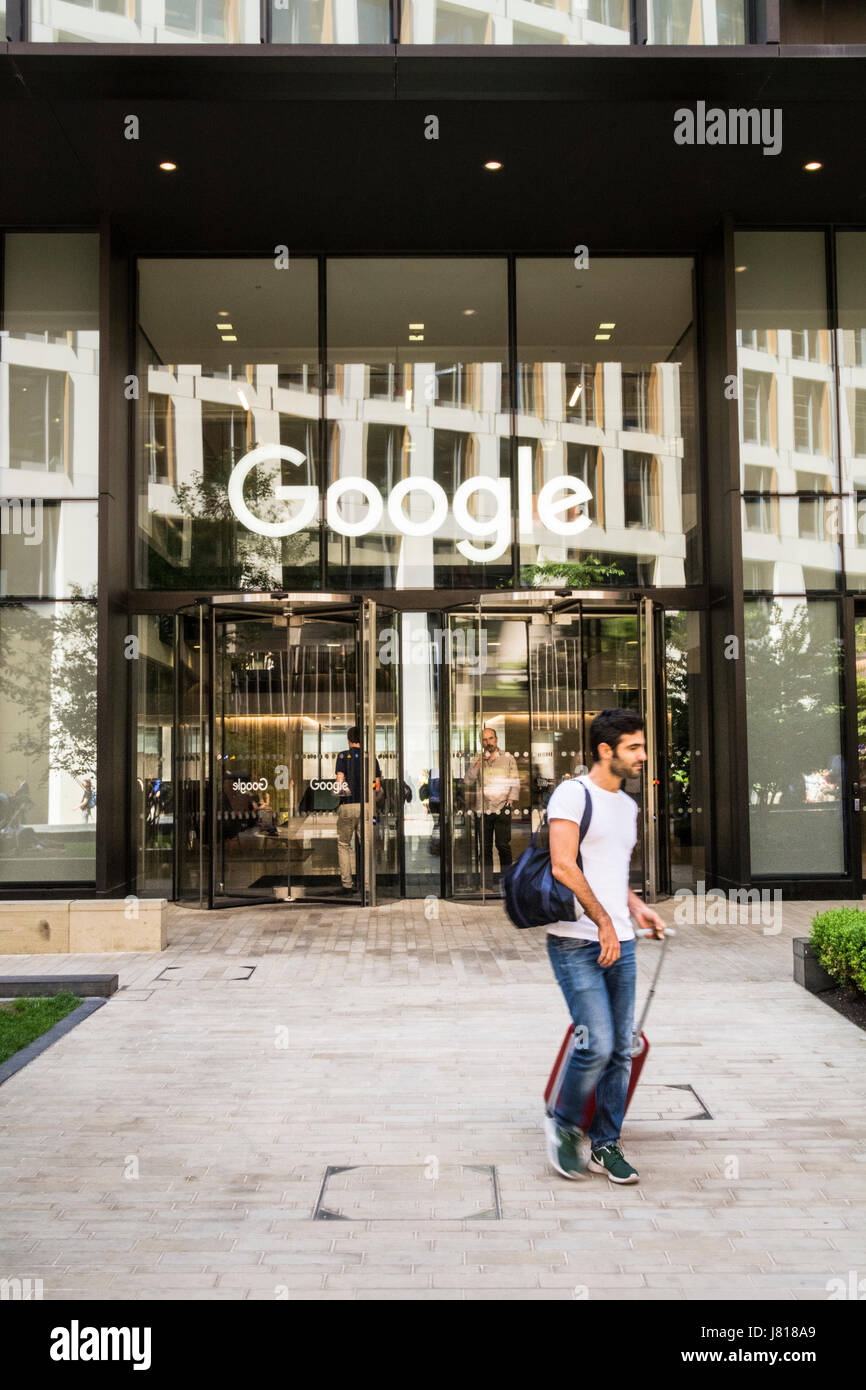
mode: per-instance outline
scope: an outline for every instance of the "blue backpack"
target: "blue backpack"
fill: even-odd
[[[507,913],[512,923],[519,928],[550,925],[558,921],[576,921],[573,892],[553,875],[549,849],[549,827],[546,821],[534,834],[527,849],[503,874],[501,891]],[[592,815],[592,799],[584,780],[585,805],[580,824],[580,846],[589,828]],[[579,847],[576,862],[582,871],[582,855]]]

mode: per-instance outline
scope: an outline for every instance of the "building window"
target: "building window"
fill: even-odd
[[[650,0],[648,11],[649,32],[647,42],[653,44],[693,45],[698,44],[746,44],[745,6],[744,0],[715,0],[715,4],[706,0]]]
[[[149,481],[174,483],[175,479],[175,455],[173,431],[173,419],[170,397],[154,393],[148,398],[147,407],[148,435],[144,445],[149,463]]]
[[[746,370],[743,373],[742,393],[743,397],[743,434],[744,442],[767,446],[772,445],[772,435],[776,433],[771,427],[771,403],[773,399],[773,374]]]
[[[601,513],[601,500],[599,494],[600,471],[598,464],[598,451],[596,447],[569,443],[567,447],[567,460],[566,471],[569,477],[576,478],[583,482],[592,495],[591,500],[575,508],[567,514],[569,518],[585,514],[595,524],[604,524],[600,521]]]
[[[817,496],[813,498],[800,497],[798,505],[798,532],[801,538],[822,540],[826,539],[826,517],[827,503],[824,497]],[[831,480],[825,475],[798,472],[796,476],[798,492],[830,493],[831,489]]]
[[[647,432],[654,432],[655,423],[652,397],[652,393],[655,382],[655,374],[651,368],[636,371],[622,370],[622,395],[623,429]]]
[[[37,469],[60,473],[69,471],[69,450],[72,421],[72,406],[69,376],[66,372],[50,371],[11,364],[9,373],[10,391],[10,468]]]
[[[856,389],[854,393],[854,452],[856,457],[866,457],[866,389]]]
[[[659,500],[657,490],[657,469],[652,455],[625,451],[623,456],[624,482],[624,511],[625,525],[629,528],[658,529],[657,518]]]
[[[826,405],[827,395],[825,382],[793,378],[794,446],[796,451],[814,454],[825,454],[829,453]]]
[[[823,362],[827,360],[825,337],[826,338],[825,330],[813,329],[807,329],[799,331],[792,331],[792,356],[797,359],[818,362]]]

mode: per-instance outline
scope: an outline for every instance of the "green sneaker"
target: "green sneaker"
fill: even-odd
[[[576,1128],[563,1127],[551,1116],[546,1116],[544,1123],[548,1158],[552,1166],[563,1176],[570,1179],[582,1179],[586,1177],[591,1150],[588,1138],[584,1132]]]
[[[610,1143],[593,1150],[588,1166],[589,1171],[593,1173],[606,1173],[611,1182],[622,1184],[631,1184],[639,1181],[639,1174],[624,1158],[618,1143]]]

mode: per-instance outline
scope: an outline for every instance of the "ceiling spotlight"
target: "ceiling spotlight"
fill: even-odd
[[[408,327],[410,331],[422,331],[425,327],[424,323],[409,323]]]
[[[226,335],[222,335],[221,340],[224,342],[237,342],[237,336],[233,334],[228,334]]]
[[[605,341],[609,340],[611,335],[608,333],[596,333],[594,336],[596,341]]]
[[[217,329],[222,332],[225,331],[233,331],[233,326],[231,323],[227,323],[223,322],[216,325]]]
[[[613,330],[616,326],[615,322],[604,322],[599,324],[599,330]]]
[[[409,342],[424,342],[424,333],[409,333]]]
[[[740,265],[735,268],[736,273],[741,273],[746,271],[748,267],[745,265]]]
[[[823,166],[821,162],[817,161],[809,161],[803,167],[805,172],[813,172],[821,170]]]
[[[177,165],[173,162],[169,161],[162,161],[159,166],[160,169],[167,172],[174,171],[177,169]]]
[[[490,171],[495,171],[499,170],[503,167],[500,161],[492,160],[485,163],[484,168]]]
[[[471,316],[476,314],[477,310],[473,308],[467,308],[462,311],[464,316]]]

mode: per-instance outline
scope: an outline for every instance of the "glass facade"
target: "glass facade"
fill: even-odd
[[[320,360],[316,261],[302,259],[283,271],[266,261],[150,260],[139,262],[139,378],[146,386],[138,408],[139,582],[147,588],[269,591],[279,587],[319,587],[334,588],[513,587],[553,587],[679,586],[700,581],[695,338],[691,259],[597,258],[591,270],[575,270],[570,259],[516,260],[517,360],[509,361],[506,258],[330,258],[325,264],[327,356]]]
[[[0,767],[0,883],[78,884],[94,881],[96,824],[96,584],[99,414],[98,239],[97,234],[11,233],[5,236],[0,339]]]
[[[580,271],[568,260],[519,259],[517,265],[517,459],[521,506],[519,518],[521,583],[565,582],[576,587],[681,585],[700,581],[695,329],[692,262],[687,259],[596,259]],[[574,507],[566,511],[559,479],[573,479],[579,490]]]
[[[397,42],[408,45],[619,45],[632,43],[638,15],[634,0],[511,0],[401,0],[394,20],[389,0],[353,0],[345,5],[334,0],[270,0],[265,10],[250,0],[76,0],[29,0],[27,32],[31,41],[60,43],[295,44],[382,45]],[[648,0],[646,42],[660,45],[726,45],[747,43],[746,0]]]

